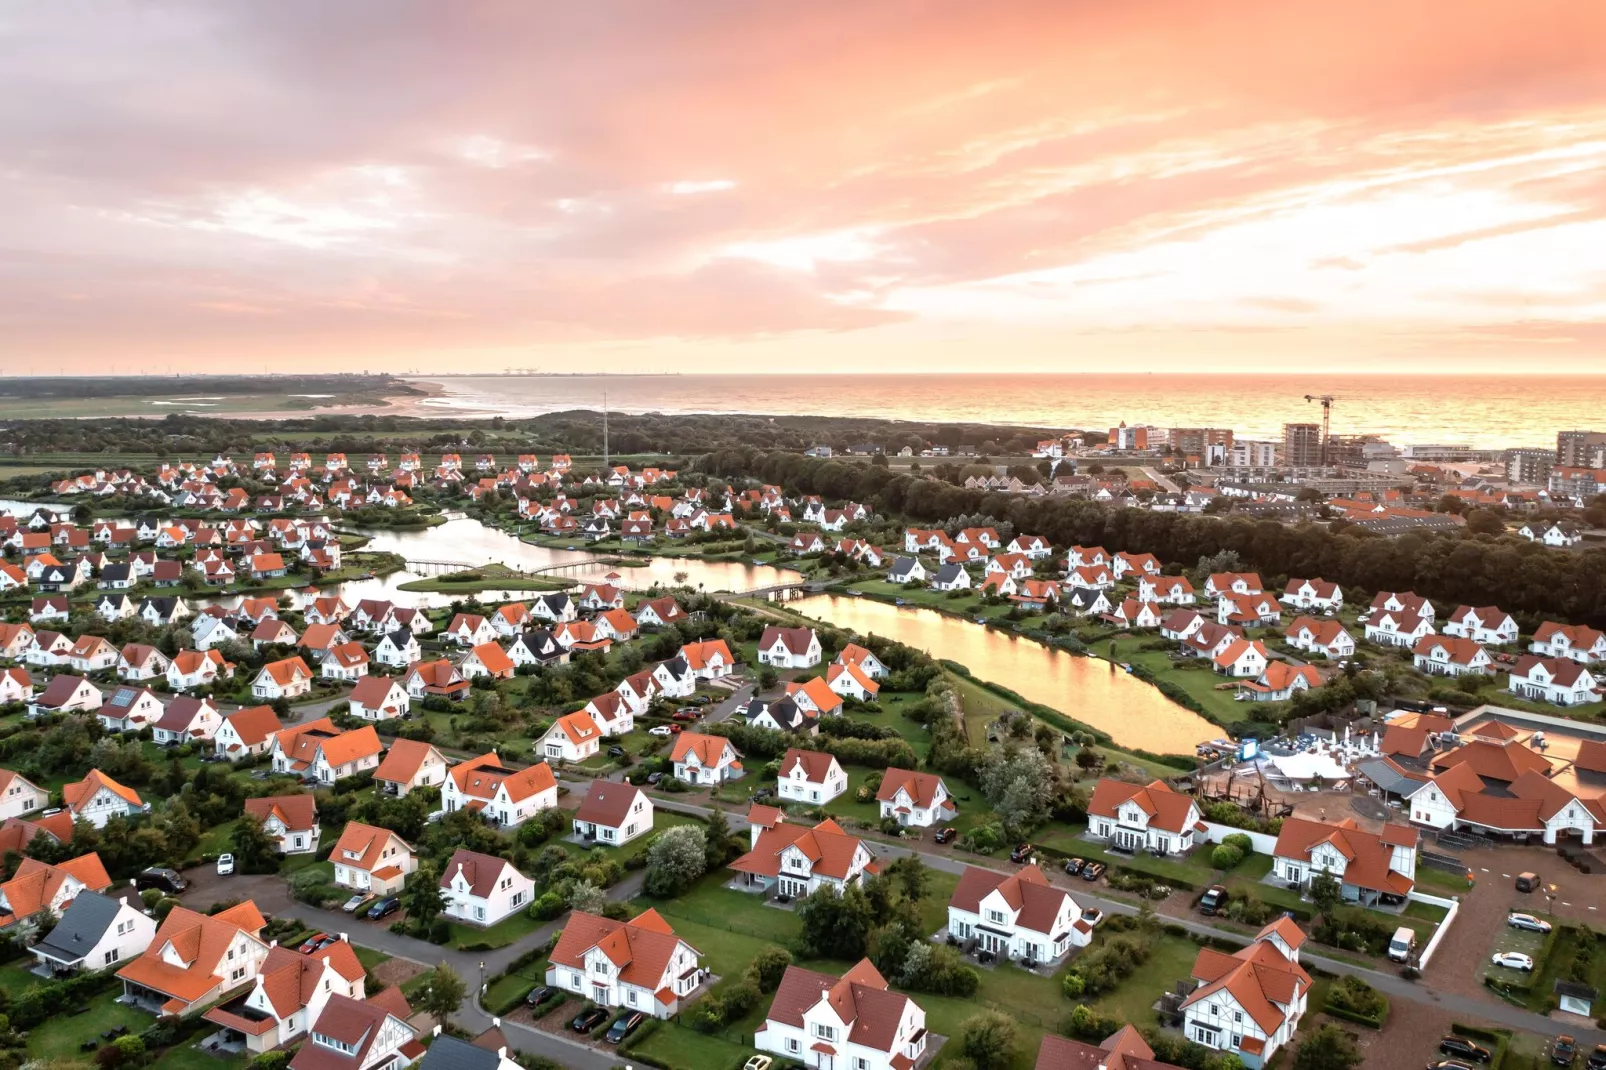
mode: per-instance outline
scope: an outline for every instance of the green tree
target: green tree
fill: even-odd
[[[777,989],[787,968],[792,964],[792,954],[783,947],[771,944],[760,950],[748,966],[746,973],[762,993],[771,993]]]
[[[960,1027],[960,1053],[972,1061],[979,1070],[996,1070],[1010,1066],[1014,1059],[1017,1042],[1017,1027],[1012,1019],[997,1011],[985,1011],[967,1019]]]
[[[1322,916],[1330,920],[1342,900],[1341,884],[1332,874],[1323,871],[1316,874],[1310,882],[1309,893],[1313,902]]]
[[[267,873],[276,872],[279,858],[278,843],[266,831],[260,817],[245,812],[234,824],[230,837],[230,848],[235,857],[236,864],[243,873]]]
[[[684,825],[670,828],[659,835],[646,851],[646,868],[643,889],[646,894],[659,898],[670,898],[680,895],[707,871],[706,835],[702,827],[695,825]]]
[[[1326,1023],[1309,1035],[1298,1047],[1293,1060],[1292,1070],[1351,1070],[1362,1065],[1363,1057],[1348,1033],[1331,1023]]]
[[[601,915],[606,905],[606,898],[602,889],[592,882],[581,879],[574,882],[569,891],[568,898],[570,909],[594,915]]]
[[[857,961],[865,956],[871,931],[876,924],[875,912],[863,889],[855,885],[847,887],[840,895],[828,886],[821,887],[798,903],[797,912],[802,922],[801,947],[806,957]]]
[[[705,851],[708,869],[717,869],[724,866],[740,849],[723,812],[715,811],[705,821],[703,830],[705,843]]]
[[[435,968],[422,986],[417,991],[412,1001],[416,1008],[429,1014],[444,1026],[449,1026],[451,1015],[458,1010],[466,995],[466,986],[458,974],[443,962]]]
[[[932,873],[917,854],[909,854],[884,865],[882,875],[884,879],[891,881],[906,899],[912,902],[919,902],[930,892]]]
[[[439,872],[433,864],[420,865],[405,884],[400,895],[401,902],[410,920],[420,927],[427,927],[446,907],[439,888]]]

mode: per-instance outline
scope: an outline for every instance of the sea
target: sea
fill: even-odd
[[[1335,435],[1374,434],[1398,445],[1463,445],[1481,449],[1555,445],[1557,431],[1606,426],[1606,375],[1542,376],[1196,374],[984,374],[736,375],[415,376],[443,391],[423,402],[425,408],[522,417],[575,408],[628,413],[731,413],[865,417],[936,422],[965,422],[1064,429],[1107,430],[1118,425],[1231,428],[1239,438],[1280,440],[1285,422],[1320,422],[1321,406],[1306,396],[1332,395],[1331,428]]]

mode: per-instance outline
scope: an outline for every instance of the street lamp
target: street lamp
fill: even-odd
[[[1547,901],[1547,913],[1553,913],[1554,902],[1558,889],[1557,884],[1551,883],[1546,885],[1545,890]]]
[[[480,972],[480,997],[484,996],[486,987],[485,982],[485,970],[486,964],[484,960],[480,960],[478,964]]]

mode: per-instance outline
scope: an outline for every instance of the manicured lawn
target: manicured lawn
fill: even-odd
[[[485,928],[453,921],[449,926],[451,944],[458,948],[483,944],[495,948],[503,947],[540,928],[547,923],[533,919],[521,910],[513,915],[494,925]]]
[[[1164,650],[1141,651],[1139,647],[1158,638],[1158,632],[1144,632],[1137,634],[1124,634],[1114,640],[1115,651],[1114,660],[1141,667],[1152,673],[1157,680],[1167,680],[1181,689],[1202,706],[1210,719],[1225,725],[1247,719],[1260,704],[1234,701],[1234,689],[1217,690],[1217,686],[1228,679],[1212,671],[1205,659],[1189,659],[1179,662],[1172,659],[1170,651]],[[1096,656],[1108,657],[1110,643],[1095,643],[1092,649]],[[1267,704],[1274,708],[1280,708],[1281,704]]]
[[[698,818],[664,810],[656,810],[654,816],[654,832],[635,839],[621,847],[612,847],[601,845],[587,847],[564,840],[552,840],[576,856],[585,856],[596,850],[601,850],[605,856],[623,862],[642,853],[649,848],[654,835],[676,826],[702,823]]]
[[[756,1051],[750,1047],[718,1036],[703,1034],[674,1022],[661,1024],[638,1045],[629,1046],[629,1052],[671,1070],[736,1070]]]
[[[1463,873],[1454,873],[1419,864],[1415,878],[1417,884],[1425,894],[1435,894],[1447,896],[1461,896],[1466,894],[1470,887]]]
[[[27,967],[35,961],[31,955],[0,966],[0,991],[14,995],[42,983],[44,979],[30,972]]]
[[[1198,945],[1183,937],[1160,934],[1150,958],[1115,990],[1089,1004],[1096,1010],[1141,1027],[1159,1024],[1152,1005],[1164,993],[1172,989],[1176,981],[1188,979],[1199,951]]]
[[[366,970],[372,970],[381,964],[389,960],[391,956],[377,950],[352,944],[352,948],[360,962]]]
[[[154,1019],[148,1013],[117,1003],[114,998],[121,992],[117,987],[91,1000],[86,1012],[76,1015],[63,1014],[50,1018],[30,1031],[26,1047],[31,1057],[62,1065],[87,1063],[93,1059],[92,1053],[79,1053],[79,1044],[91,1039],[99,1040],[99,1033],[126,1025],[131,1033],[138,1033],[153,1024]]]
[[[1183,881],[1200,889],[1216,881],[1221,873],[1210,865],[1210,845],[1202,846],[1183,859],[1159,858],[1145,853],[1129,856],[1110,853],[1084,838],[1085,827],[1055,824],[1044,830],[1032,841],[1043,847],[1088,860],[1096,859],[1112,866],[1121,866],[1163,880]],[[1235,873],[1242,873],[1253,859],[1252,855]]]
[[[248,1059],[243,1055],[227,1058],[220,1058],[209,1053],[203,1053],[194,1047],[195,1040],[210,1034],[204,1030],[197,1037],[180,1046],[169,1049],[163,1053],[156,1064],[164,1070],[175,1068],[179,1070],[216,1070],[220,1067],[244,1066]]]

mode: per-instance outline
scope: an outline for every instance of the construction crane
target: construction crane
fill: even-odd
[[[1321,402],[1323,414],[1320,447],[1320,462],[1323,467],[1327,466],[1330,437],[1330,420],[1332,403],[1342,399],[1330,394],[1318,395],[1306,394],[1303,399],[1308,402]]]

